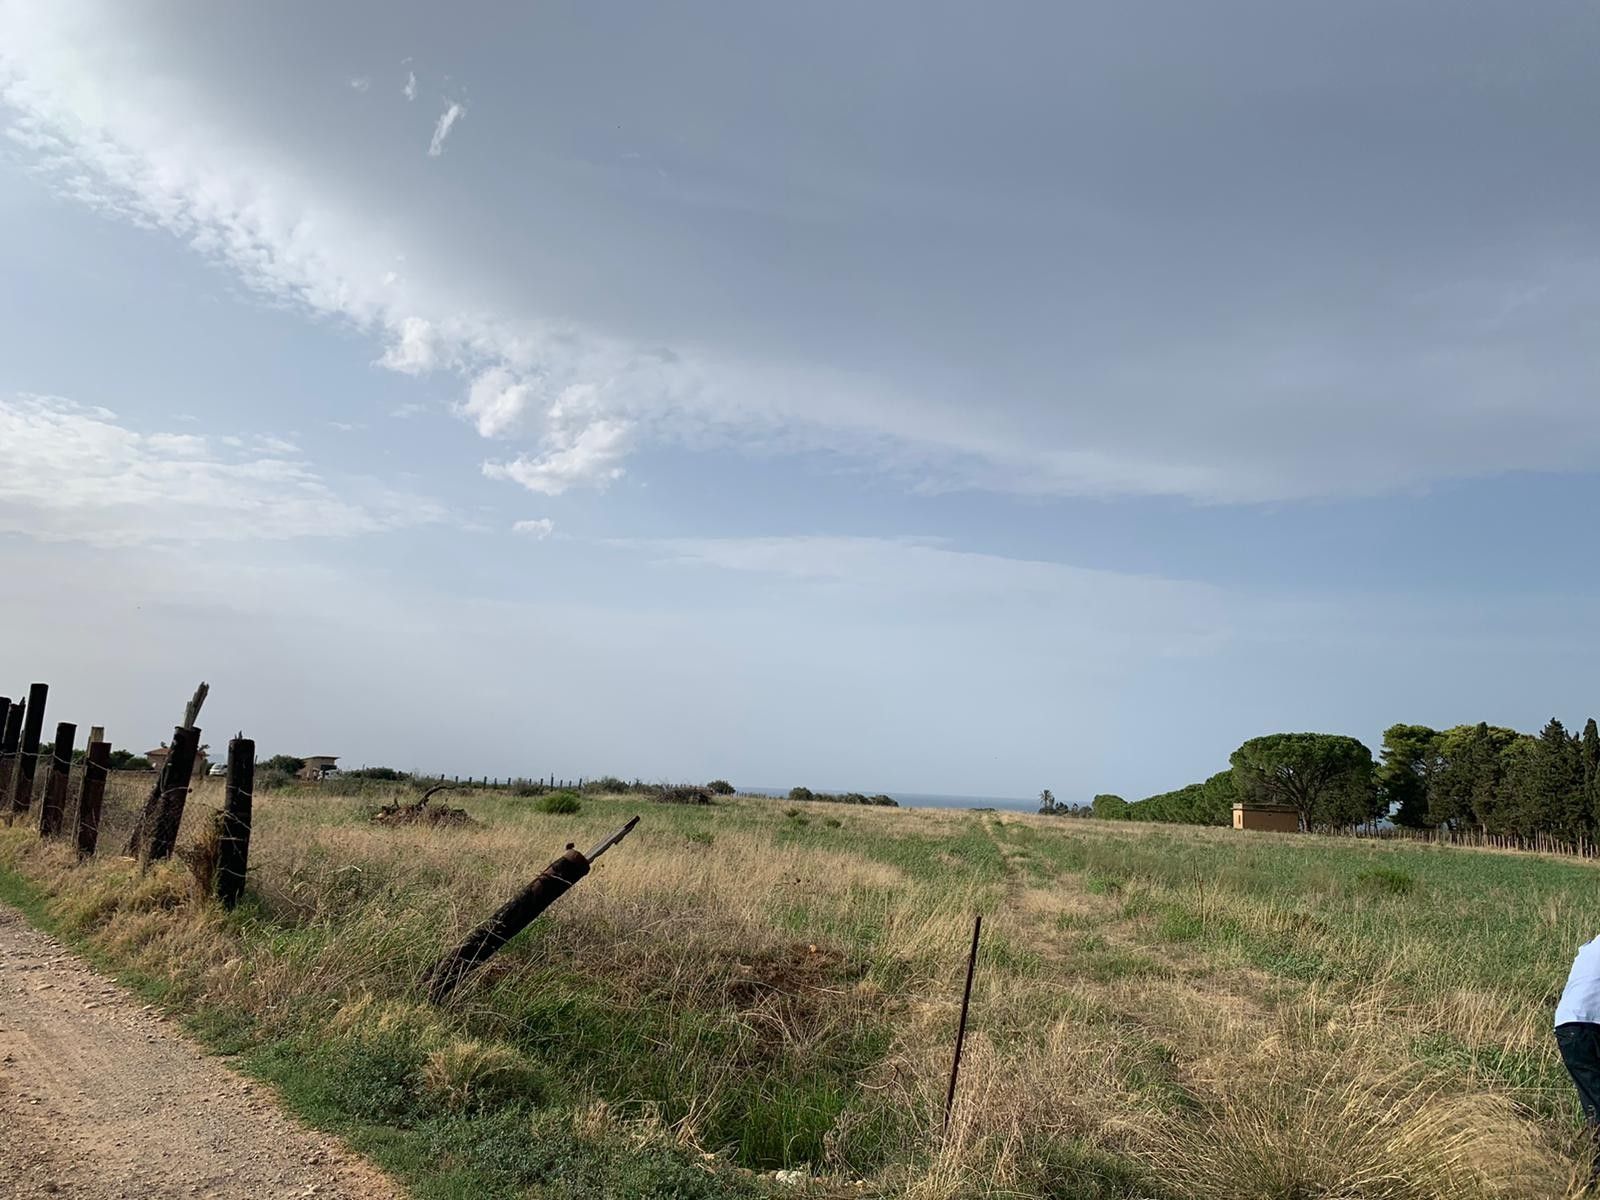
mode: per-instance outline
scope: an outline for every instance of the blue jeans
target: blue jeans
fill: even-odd
[[[1560,1055],[1578,1092],[1585,1119],[1593,1134],[1600,1126],[1600,1024],[1585,1022],[1569,1022],[1555,1027],[1555,1035]],[[1591,1163],[1591,1178],[1600,1179],[1600,1156]]]

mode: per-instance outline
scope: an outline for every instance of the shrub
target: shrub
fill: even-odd
[[[707,789],[690,785],[678,785],[676,786],[664,786],[658,789],[654,797],[657,803],[678,804],[708,804],[712,803],[710,793]]]
[[[1129,819],[1129,806],[1126,800],[1119,796],[1108,794],[1102,794],[1094,797],[1092,804],[1093,816],[1102,819]]]
[[[391,768],[379,766],[380,767],[367,767],[341,772],[342,777],[383,782],[404,782],[411,778],[410,773]]]
[[[305,767],[304,759],[286,755],[275,755],[260,764],[263,769],[295,775]]]
[[[1389,868],[1373,868],[1359,873],[1356,877],[1358,887],[1369,894],[1386,895],[1408,895],[1416,889],[1416,879],[1405,871]]]
[[[716,795],[730,795],[735,794],[735,788],[728,780],[718,779],[712,781],[706,785],[706,790]]]
[[[801,786],[797,786],[792,788],[788,795],[788,799],[792,801],[809,801],[815,798],[814,793],[808,788]]]
[[[535,804],[537,811],[550,814],[569,815],[578,813],[581,809],[580,796],[570,791],[560,791],[543,796]]]
[[[294,774],[280,769],[268,766],[256,772],[253,783],[254,789],[264,791],[283,790],[294,786],[298,781]]]

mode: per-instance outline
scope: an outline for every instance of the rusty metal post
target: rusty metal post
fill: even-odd
[[[33,792],[46,703],[48,694],[48,684],[35,683],[30,686],[15,770],[10,811],[7,818],[9,823],[16,813],[26,813],[32,806]]]
[[[94,855],[96,849],[105,790],[109,771],[111,744],[102,740],[94,740],[87,747],[85,769],[82,781],[77,814],[77,846],[80,859]]]
[[[50,768],[40,809],[39,833],[41,838],[52,838],[60,836],[69,792],[69,781],[76,730],[75,723],[60,722],[57,727],[53,744]]]
[[[981,929],[982,913],[975,915],[974,925],[953,1059],[945,1103],[942,1130],[948,1130],[962,1057]]]

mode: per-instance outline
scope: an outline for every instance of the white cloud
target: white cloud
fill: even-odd
[[[407,76],[407,80],[403,88],[403,94],[406,100],[411,101],[415,100],[417,93],[417,79],[414,71],[408,71]]]
[[[531,387],[504,368],[497,367],[483,372],[472,382],[467,399],[462,406],[462,412],[472,420],[479,434],[487,439],[503,437],[520,429],[533,397]]]
[[[363,93],[369,90],[371,83],[370,78],[362,76],[351,78],[348,82],[351,89],[359,93]]]
[[[512,527],[513,532],[531,537],[536,540],[544,540],[551,536],[554,530],[554,522],[549,517],[516,521]]]
[[[1347,345],[1337,322],[1235,321],[1224,338],[1184,323],[1178,335],[1149,334],[1148,353],[1079,362],[1070,352],[1007,387],[973,370],[872,363],[855,371],[747,358],[740,351],[637,343],[551,317],[493,262],[470,259],[421,212],[404,228],[405,197],[375,207],[357,175],[303,165],[327,160],[221,103],[159,52],[131,6],[108,3],[45,4],[0,0],[0,116],[17,158],[64,196],[120,219],[173,235],[272,301],[350,326],[380,342],[379,365],[413,375],[447,369],[470,383],[499,368],[537,388],[514,420],[531,444],[499,477],[528,479],[537,490],[605,484],[619,475],[625,449],[660,441],[849,455],[916,487],[1105,496],[1149,493],[1228,503],[1376,492],[1453,476],[1586,467],[1600,450],[1600,424],[1583,388],[1560,388],[1538,377],[1537,343],[1496,343],[1474,334],[1461,343],[1438,339],[1485,305],[1446,289],[1394,324],[1428,336]],[[1539,268],[1511,293],[1488,307],[1505,323],[1580,325],[1600,292],[1587,259],[1558,272]],[[551,409],[572,387],[595,387],[589,431]],[[829,350],[799,338],[777,342],[803,362],[818,363]],[[456,411],[493,437],[509,436],[505,420],[480,421],[469,396]],[[438,150],[465,110],[451,102],[439,119],[429,151]],[[653,314],[672,328],[693,328],[693,314]]]
[[[344,495],[304,464],[280,456],[296,448],[278,439],[258,438],[252,450],[237,438],[134,431],[105,409],[82,406],[60,398],[26,394],[0,399],[0,531],[51,541],[83,541],[101,546],[353,536],[441,520],[444,512],[431,501],[352,483]]]
[[[402,373],[417,375],[433,371],[440,363],[440,351],[433,325],[425,319],[413,316],[400,319],[395,337],[378,361],[378,365]],[[393,284],[394,277],[392,272],[385,277],[385,284]]]
[[[550,496],[560,495],[576,485],[604,486],[625,474],[620,462],[628,450],[631,427],[626,421],[608,418],[598,418],[572,432],[556,431],[546,437],[544,453],[532,458],[521,456],[509,463],[487,462],[482,466],[485,477],[514,481],[531,491]]]
[[[459,102],[451,102],[440,116],[437,121],[427,152],[430,157],[437,157],[442,153],[445,142],[455,124],[464,113],[464,108]]]

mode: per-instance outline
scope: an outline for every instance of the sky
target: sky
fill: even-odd
[[[1600,502],[1600,78],[1593,4],[1180,2],[814,5],[553,3],[527,6],[0,0],[0,653],[0,695],[50,682],[50,712],[141,750],[169,736],[196,681],[212,683],[204,724],[214,748],[242,729],[261,750],[467,775],[592,775],[995,796],[1142,796],[1204,778],[1248,736],[1314,728],[1378,742],[1389,723],[1580,723],[1597,705],[1600,562],[1588,523]]]

